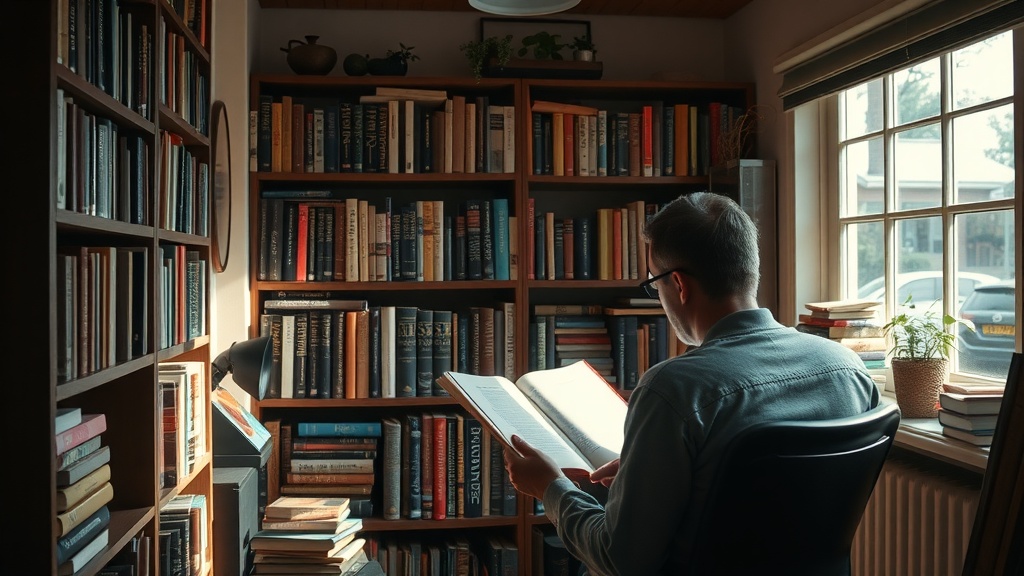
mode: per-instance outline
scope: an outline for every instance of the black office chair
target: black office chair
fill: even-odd
[[[901,417],[896,403],[887,403],[854,417],[820,421],[780,421],[752,425],[735,438],[728,448],[704,513],[703,527],[695,545],[694,574],[770,574],[827,576],[851,574],[850,551],[855,533],[893,441]]]

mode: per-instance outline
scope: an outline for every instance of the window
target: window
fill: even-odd
[[[1014,343],[1014,297],[996,300],[1007,306],[975,307],[965,316],[962,309],[978,286],[986,286],[1015,278],[1015,250],[1019,249],[1014,223],[1015,170],[1013,90],[1013,31],[1007,31],[846,89],[830,99],[836,109],[838,144],[835,155],[838,193],[836,231],[840,292],[843,297],[871,297],[885,302],[886,318],[898,311],[931,310],[963,320],[978,331],[998,322],[1001,338],[988,338],[988,346],[973,346],[954,353],[954,370],[1005,379]]]

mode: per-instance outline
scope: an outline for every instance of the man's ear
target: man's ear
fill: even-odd
[[[685,303],[690,298],[693,280],[688,274],[676,271],[669,277],[674,287],[678,292],[677,298],[679,299],[681,303]]]

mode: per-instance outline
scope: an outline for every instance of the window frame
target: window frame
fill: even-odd
[[[824,280],[823,293],[830,299],[840,298],[845,281],[845,271],[842,267],[842,225],[860,221],[882,221],[885,247],[886,319],[895,303],[892,244],[896,222],[915,215],[928,214],[940,215],[942,219],[943,257],[943,294],[956,294],[952,269],[955,255],[948,254],[948,248],[954,247],[953,224],[957,215],[1008,209],[1013,211],[1015,251],[1014,271],[1016,328],[1015,351],[1022,351],[1022,302],[1024,294],[1021,266],[1024,237],[1022,222],[1022,187],[1024,168],[1023,106],[1024,96],[1024,28],[1013,28],[1014,90],[1012,101],[1014,117],[1015,191],[1013,198],[953,205],[953,186],[948,184],[950,144],[944,138],[943,163],[944,174],[941,206],[933,209],[894,211],[891,173],[886,178],[886,206],[883,214],[840,216],[840,95],[835,93],[798,108],[818,109],[816,114],[790,113],[794,135],[818,140],[823,148],[821,169],[818,173],[821,195],[814,200],[819,202],[824,222],[821,232],[823,239],[819,265],[820,278],[801,277],[800,267],[795,265],[797,293],[815,291],[812,282]],[[913,123],[896,126],[887,121],[883,138],[887,172],[892,170],[891,133],[900,131]],[[962,111],[951,111],[945,105],[939,119],[944,132],[953,118],[961,115]],[[979,375],[953,372],[951,379],[957,381],[990,381],[994,379]],[[796,156],[793,163],[796,173],[813,178],[816,169],[801,167]],[[800,187],[794,191],[794,205],[799,206],[802,199],[810,199],[807,188]],[[956,297],[943,299],[946,313],[956,315]],[[941,55],[941,66],[945,72],[950,53],[959,47],[952,47]],[[890,82],[883,82],[884,98],[889,98]],[[945,81],[940,95],[944,101],[948,99]],[[813,271],[814,266],[804,266],[805,273]],[[802,257],[798,254],[793,259],[799,264]],[[796,213],[797,218],[809,216]]]

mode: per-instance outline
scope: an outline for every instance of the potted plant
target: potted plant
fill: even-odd
[[[404,76],[408,70],[408,62],[419,60],[419,56],[412,53],[414,46],[406,46],[400,42],[400,49],[396,51],[390,49],[386,52],[386,56],[382,58],[374,58],[368,59],[366,67],[369,73],[373,75],[393,75]]]
[[[460,51],[464,52],[470,64],[471,70],[476,80],[480,80],[483,69],[490,59],[494,58],[499,66],[507,64],[512,55],[512,34],[503,37],[491,36],[479,41],[466,42],[459,46]]]
[[[936,405],[948,375],[948,361],[950,350],[954,348],[956,335],[946,328],[960,321],[944,313],[941,318],[933,311],[927,310],[922,313],[902,312],[894,316],[883,327],[885,334],[893,341],[890,350],[893,383],[898,404],[905,418],[928,418],[937,416]],[[904,303],[904,309],[913,309],[910,296]]]
[[[573,51],[574,59],[578,61],[593,61],[596,54],[596,48],[589,34],[587,34],[582,37],[574,37],[574,41],[569,46]]]

